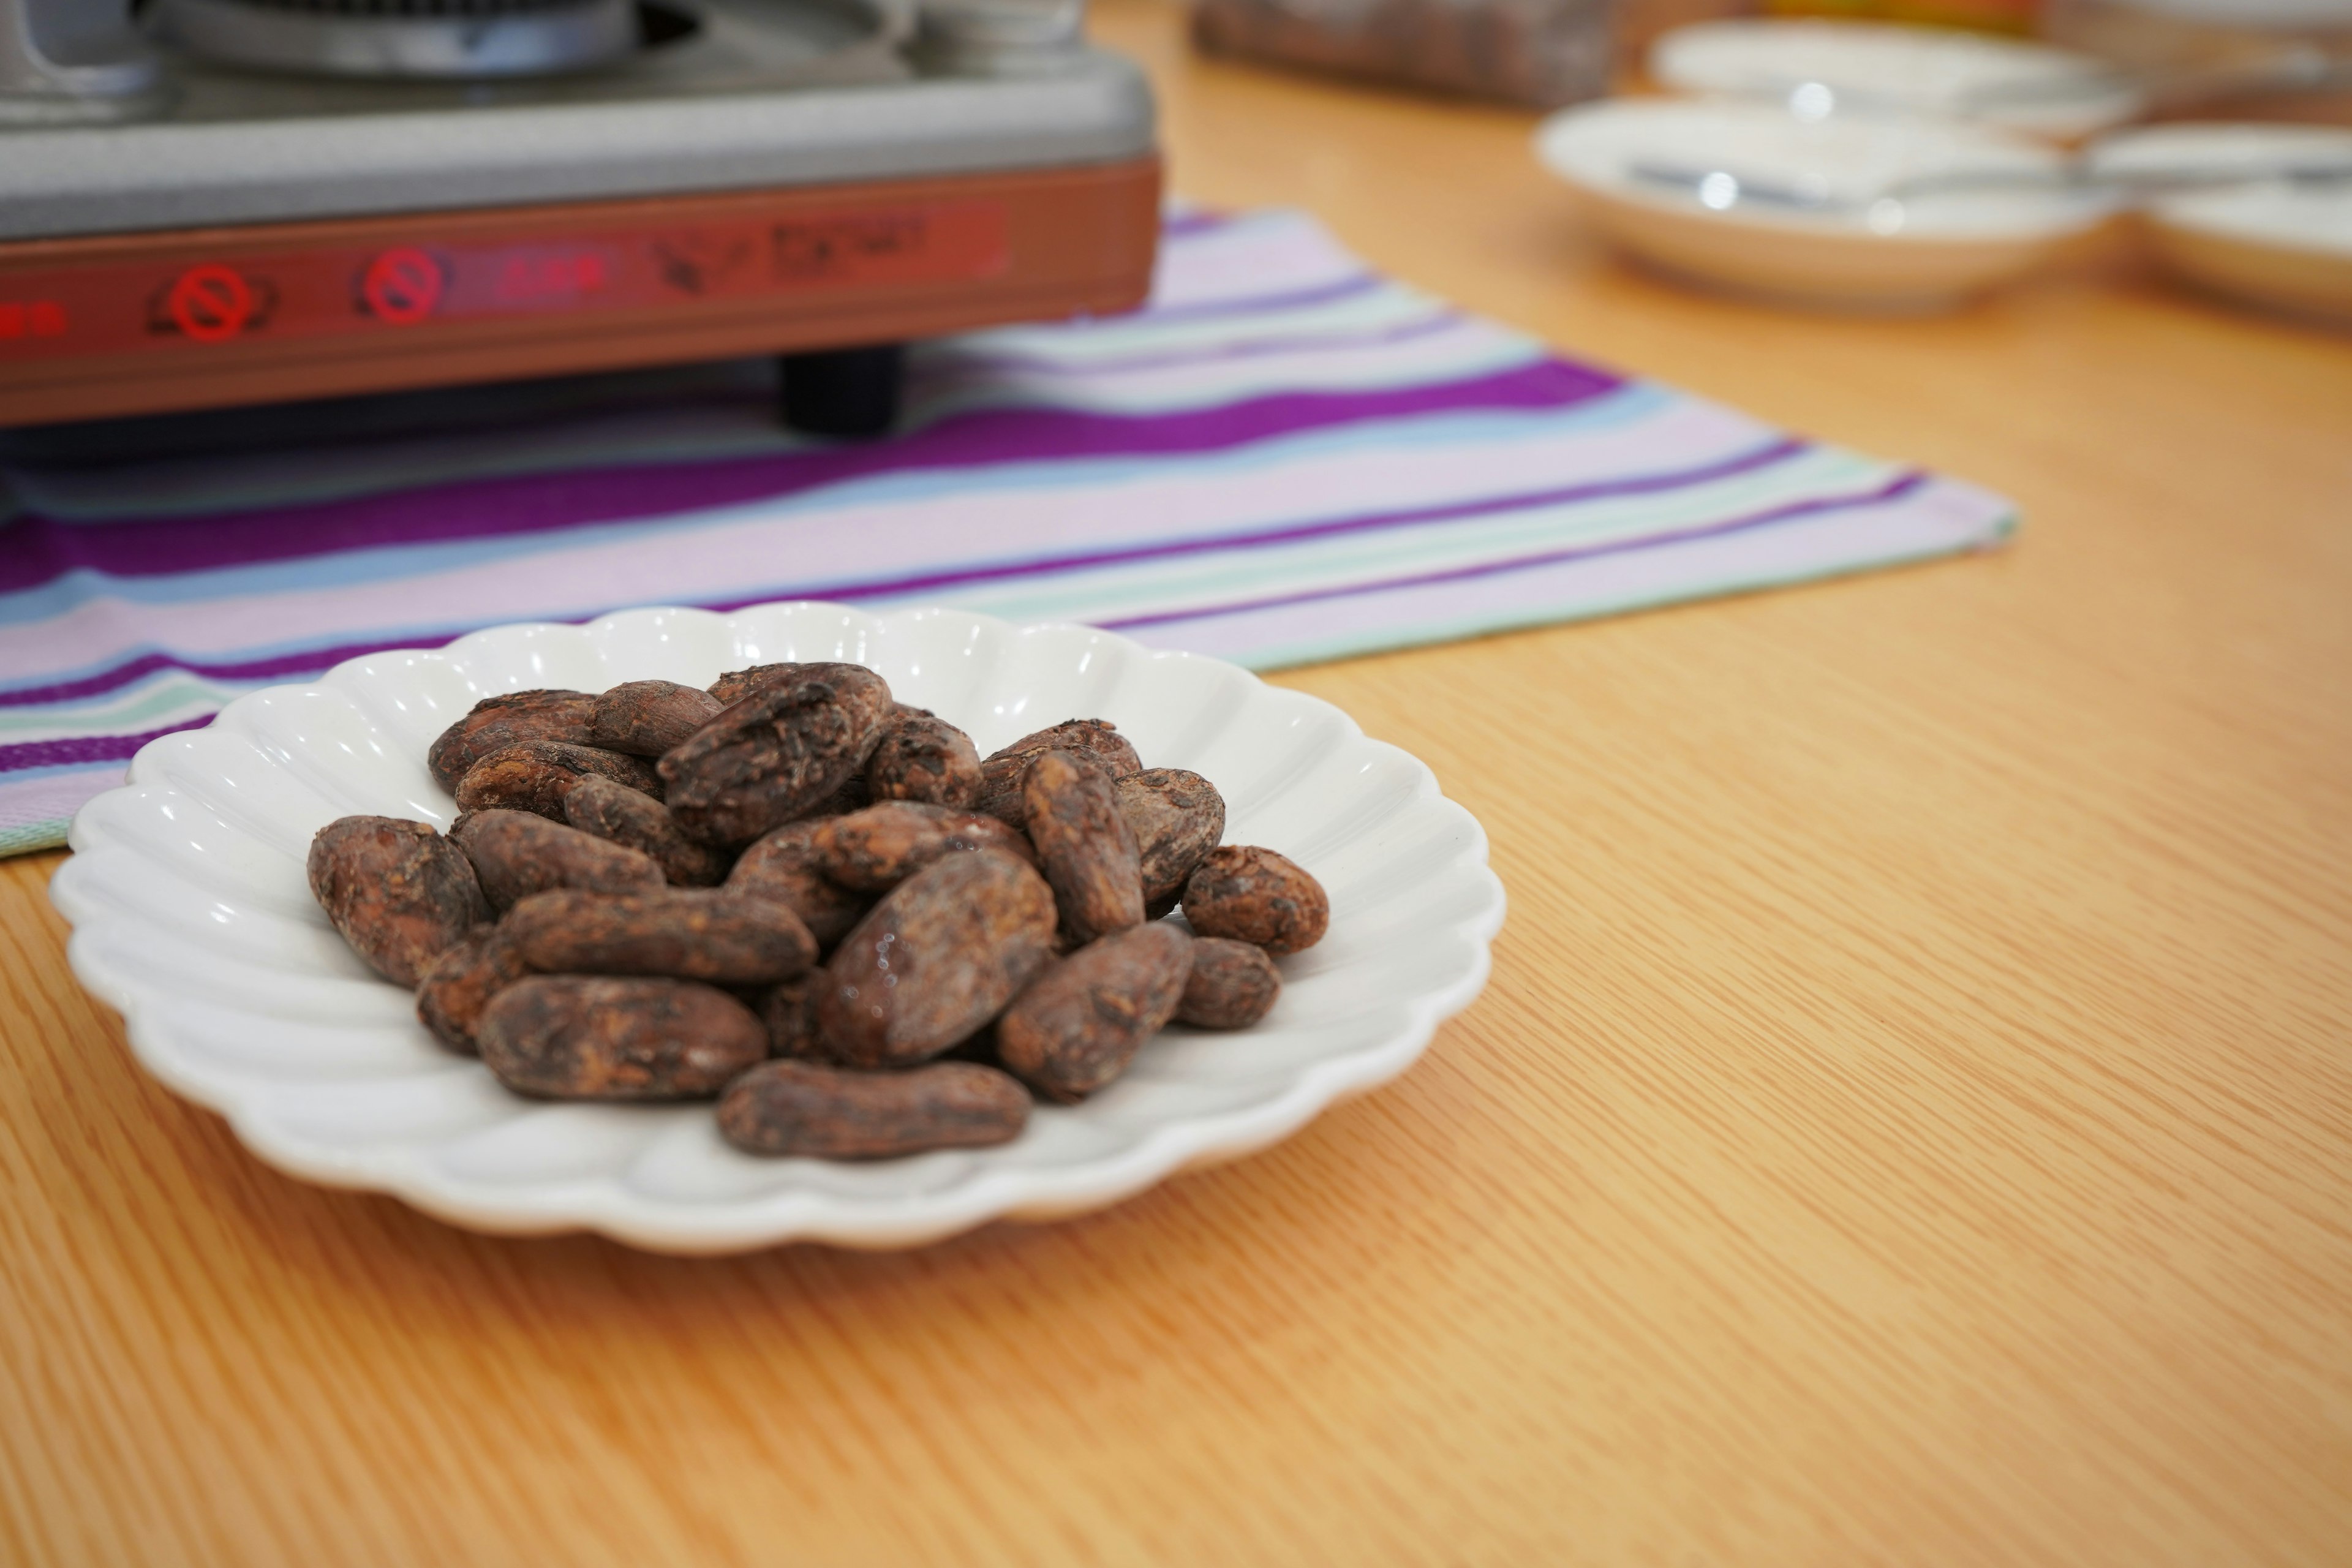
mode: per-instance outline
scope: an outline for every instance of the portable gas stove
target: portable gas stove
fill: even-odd
[[[1135,68],[1081,41],[1081,0],[150,0],[133,15],[129,0],[0,0],[0,426],[774,353],[786,355],[787,416],[812,427],[856,434],[887,420],[904,341],[983,325],[1126,310],[1144,298],[1155,252],[1160,181],[1150,91]]]

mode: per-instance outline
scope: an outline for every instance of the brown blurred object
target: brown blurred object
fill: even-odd
[[[1770,0],[1765,8],[1771,15],[1911,23],[2021,34],[2032,31],[2043,0]]]
[[[1598,97],[1609,89],[1615,56],[1614,25],[1619,0],[1198,0],[1192,16],[1192,40],[1204,52],[1543,109]]]
[[[2327,7],[2186,0],[2162,6],[2119,0],[2045,0],[2041,30],[2047,39],[2137,68],[2190,72],[2242,68],[2252,69],[2291,49],[2314,49],[2337,60],[2352,60],[2352,5],[2342,6],[2334,19],[2321,16]],[[2158,119],[2252,120],[2352,124],[2352,90],[2333,87],[2321,90],[2202,96],[2151,116]]]

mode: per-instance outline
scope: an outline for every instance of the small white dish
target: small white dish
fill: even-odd
[[[1613,100],[1569,109],[1546,120],[1536,137],[1538,159],[1581,195],[1601,231],[1631,253],[1674,276],[1777,303],[1843,310],[1919,311],[1945,309],[2034,268],[2063,240],[2100,223],[2114,208],[2112,197],[2056,185],[2064,155],[2043,143],[1982,126],[1910,116],[1837,115],[1812,121],[1754,100],[1653,99]],[[1958,170],[2050,174],[2053,185],[1944,190],[1897,202],[1884,195],[1905,180]],[[1775,206],[1737,198],[1738,179],[1817,192],[1826,204],[1820,211]],[[1722,170],[1734,183],[1727,192],[1656,184],[1634,171],[1660,165]]]
[[[1674,29],[1654,43],[1647,65],[1656,82],[1673,90],[1770,99],[1812,119],[1842,111],[1903,111],[1973,120],[2063,141],[2074,141],[2133,119],[2145,109],[2144,96],[2094,57],[2044,45],[1958,30],[1880,23],[1790,19],[1711,21]]]
[[[2144,223],[2153,248],[2176,274],[2218,292],[2270,308],[2352,323],[2352,181],[2300,184],[2264,181],[2160,196],[2147,205]],[[2352,129],[2315,125],[2190,122],[2116,133],[2094,145],[2089,157],[2095,171],[2233,169],[2279,164],[2352,164]]]
[[[1150,650],[1118,636],[1076,626],[1016,626],[963,611],[864,612],[802,602],[741,611],[640,610],[579,626],[515,625],[472,634],[439,650],[385,652],[344,662],[315,684],[275,687],[237,699],[207,728],[152,742],[132,760],[128,784],[93,799],[77,816],[51,898],[75,928],[68,956],[84,984],[123,1014],[132,1051],[169,1088],[226,1116],[242,1142],[270,1164],[320,1184],[388,1192],[456,1224],[491,1232],[536,1233],[587,1228],[650,1250],[714,1254],[806,1238],[871,1248],[915,1246],[998,1218],[1047,1220],[1113,1204],[1181,1169],[1242,1154],[1286,1137],[1337,1099],[1385,1083],[1417,1060],[1437,1026],[1481,990],[1506,903],[1478,825],[1408,752],[1368,738],[1338,709],[1211,658]],[[336,935],[308,891],[303,858],[314,830],[338,816],[370,812],[446,824],[456,808],[424,770],[427,743],[483,695],[546,685],[593,690],[646,677],[704,684],[724,670],[769,660],[840,658],[876,668],[901,698],[963,724],[984,753],[1043,725],[1077,715],[1112,719],[1153,764],[1192,768],[1217,783],[1229,803],[1228,842],[1265,844],[1299,860],[1327,886],[1333,919],[1322,943],[1282,962],[1286,990],[1265,1021],[1230,1035],[1172,1028],[1148,1046],[1126,1078],[1080,1105],[1039,1108],[1023,1136],[1008,1145],[866,1163],[757,1159],[723,1143],[710,1106],[552,1104],[510,1094],[481,1065],[439,1047],[415,1019],[411,994],[372,973]]]

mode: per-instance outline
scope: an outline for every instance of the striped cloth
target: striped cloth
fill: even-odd
[[[827,445],[776,427],[769,368],[751,363],[447,396],[444,428],[389,428],[359,415],[320,437],[128,464],[52,459],[0,468],[0,853],[57,845],[79,804],[114,783],[144,741],[205,721],[229,698],[264,684],[312,679],[339,659],[517,619],[578,620],[629,605],[726,607],[810,596],[880,607],[935,601],[1020,619],[1076,619],[1263,668],[1792,582],[1990,544],[2012,526],[2011,506],[1979,489],[1785,434],[1727,408],[1556,356],[1535,342],[1373,273],[1297,213],[1172,216],[1150,308],[1119,319],[993,331],[924,345],[913,354],[902,433],[872,445]]]

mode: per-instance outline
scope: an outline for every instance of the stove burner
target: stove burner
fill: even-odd
[[[548,75],[593,67],[630,55],[641,43],[635,0],[158,0],[158,24],[165,37],[195,55],[223,64],[347,77],[472,78]]]

